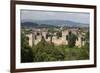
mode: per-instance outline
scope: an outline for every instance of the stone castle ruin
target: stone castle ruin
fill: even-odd
[[[62,31],[61,34],[62,32],[62,37],[57,38],[57,36],[54,36],[52,38],[52,42],[56,45],[62,45],[60,44],[65,45],[69,44],[68,43],[68,41],[66,39],[66,35],[70,34],[69,33],[70,30],[73,34],[77,35],[78,39],[76,40],[76,44],[75,45],[79,47],[82,47],[80,46],[84,45],[84,41],[82,41],[81,37],[82,39],[82,35],[80,34],[78,34],[79,29],[75,28],[76,29],[73,28],[71,29],[67,29]],[[29,45],[32,46],[34,42],[35,45],[41,41],[42,37],[43,36],[46,41],[49,42],[50,42],[50,37],[47,38],[46,36],[48,32],[48,29],[44,28],[41,29],[40,27],[40,29],[34,28],[32,29],[32,33],[26,35],[29,39]],[[55,32],[54,35],[56,35],[57,32]],[[87,30],[84,31],[87,32]],[[83,34],[85,34],[84,32]]]

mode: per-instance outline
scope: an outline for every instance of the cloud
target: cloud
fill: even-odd
[[[41,11],[37,10],[39,11],[33,10],[21,10],[21,20],[68,20],[76,22],[84,23],[88,23],[89,25],[90,18],[90,14],[88,13],[83,13],[69,12],[62,12],[58,11],[60,12],[56,11]]]

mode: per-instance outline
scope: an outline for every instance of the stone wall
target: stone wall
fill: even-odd
[[[34,31],[33,33],[26,35],[27,37],[29,37],[29,45],[32,46],[33,43],[33,41],[35,45],[41,41],[41,35],[44,36],[45,39],[47,42],[50,42],[50,37],[48,37],[48,39],[46,39],[46,34],[47,34],[47,31],[41,31],[41,30],[40,31]],[[64,31],[62,31],[62,37],[61,37],[58,39],[57,36],[53,36],[52,41],[55,45],[61,45],[61,44],[67,45],[68,44],[68,41],[66,40],[66,35],[68,35],[69,30],[64,30]],[[76,40],[76,44],[75,44],[76,46],[81,47],[81,45],[84,45],[84,41],[83,41],[83,44],[81,43],[81,36],[78,36],[78,40]],[[70,31],[72,31],[72,33],[73,33],[77,35],[77,30],[70,30]],[[36,34],[39,33],[39,35]],[[36,35],[37,35],[37,36]],[[36,37],[35,37],[36,36]]]

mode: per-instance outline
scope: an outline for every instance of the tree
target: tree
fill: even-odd
[[[62,37],[62,32],[60,31],[59,30],[56,34],[56,35],[59,40],[59,37]]]
[[[24,32],[21,32],[21,62],[32,62],[33,60],[33,56],[32,49],[29,45],[28,43],[29,39],[30,38],[26,37]]]
[[[33,55],[32,48],[30,46],[26,46],[22,49],[21,50],[21,62],[25,63],[26,62],[33,62]]]
[[[68,46],[70,47],[74,47],[77,39],[78,39],[77,36],[70,31],[69,30],[69,33],[66,37],[67,42],[68,40]]]
[[[27,44],[28,46],[28,39],[29,41],[28,37],[26,37],[24,32],[21,32],[21,48],[24,48]]]

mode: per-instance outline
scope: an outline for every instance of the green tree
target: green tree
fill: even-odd
[[[21,62],[25,63],[26,62],[33,62],[33,55],[32,48],[30,46],[26,46],[22,49],[21,50]]]
[[[66,37],[67,42],[68,40],[68,46],[70,47],[74,47],[77,39],[78,39],[77,36],[70,31],[69,30],[69,33]]]
[[[24,48],[27,44],[28,46],[28,39],[29,41],[28,37],[26,37],[24,32],[21,32],[21,48]]]
[[[56,35],[59,40],[59,37],[62,37],[62,32],[60,31],[59,30],[56,34]]]
[[[21,32],[21,62],[32,62],[33,60],[33,56],[32,49],[29,45],[28,40],[29,42],[29,38],[25,36],[25,33],[23,32]]]

